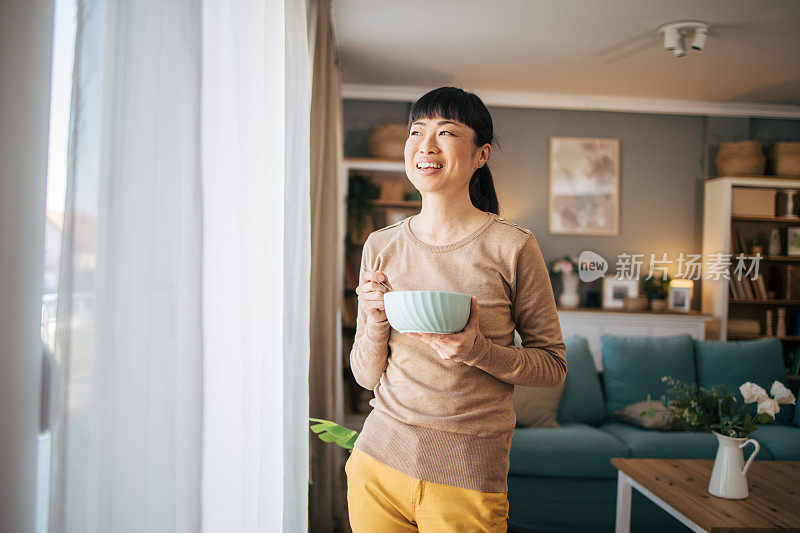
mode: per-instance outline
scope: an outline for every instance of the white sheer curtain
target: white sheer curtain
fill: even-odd
[[[306,1],[146,0],[79,0],[66,218],[60,279],[56,355],[60,364],[59,418],[54,430],[50,528],[53,532],[306,531],[307,487],[309,209],[308,128],[311,99]]]

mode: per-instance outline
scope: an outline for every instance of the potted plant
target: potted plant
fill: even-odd
[[[645,278],[643,284],[643,292],[647,297],[651,310],[658,312],[663,312],[666,308],[666,301],[668,294],[668,288],[670,280],[669,276],[662,272],[658,272],[653,276],[649,278]]]
[[[562,291],[559,297],[559,306],[565,308],[574,308],[578,306],[580,299],[578,293],[578,289],[579,281],[577,260],[566,255],[550,262],[548,270],[551,276],[561,280],[562,287]]]
[[[749,242],[750,246],[751,254],[755,255],[756,254],[763,254],[763,246],[759,237],[752,237]]]
[[[708,490],[713,495],[730,499],[743,499],[749,495],[745,473],[761,447],[756,440],[747,438],[749,434],[757,429],[759,423],[770,422],[780,410],[780,404],[795,404],[795,397],[780,381],[774,381],[771,387],[771,397],[763,388],[752,382],[746,382],[739,387],[743,401],[719,385],[708,390],[695,384],[686,384],[665,375],[661,380],[670,386],[662,397],[662,402],[676,418],[695,431],[711,431],[718,440],[718,448]],[[755,449],[745,465],[743,459],[742,448],[748,444],[753,444]],[[747,403],[757,403],[757,413],[754,419],[747,408]],[[641,414],[645,416],[655,416],[655,410],[651,406]]]

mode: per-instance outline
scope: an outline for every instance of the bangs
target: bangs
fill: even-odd
[[[455,87],[443,87],[426,93],[415,102],[409,114],[408,129],[416,121],[422,119],[431,119],[437,116],[450,120],[461,122],[476,131],[481,121],[480,112],[482,105],[472,99],[473,95]]]

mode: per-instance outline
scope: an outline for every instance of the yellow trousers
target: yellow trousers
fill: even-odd
[[[506,493],[484,492],[419,480],[386,465],[359,449],[355,448],[345,464],[347,479],[347,496],[350,524],[354,533],[374,533],[416,532],[429,533],[506,532],[509,504]]]

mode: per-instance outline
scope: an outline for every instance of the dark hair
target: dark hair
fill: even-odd
[[[456,87],[445,86],[430,91],[419,98],[412,106],[409,113],[408,128],[416,121],[422,118],[432,118],[436,116],[464,123],[474,131],[474,142],[476,147],[480,147],[487,143],[491,144],[496,142],[491,115],[481,99],[476,95]],[[499,205],[493,182],[492,175],[487,163],[476,170],[470,180],[469,187],[470,200],[475,207],[483,211],[499,214]]]

